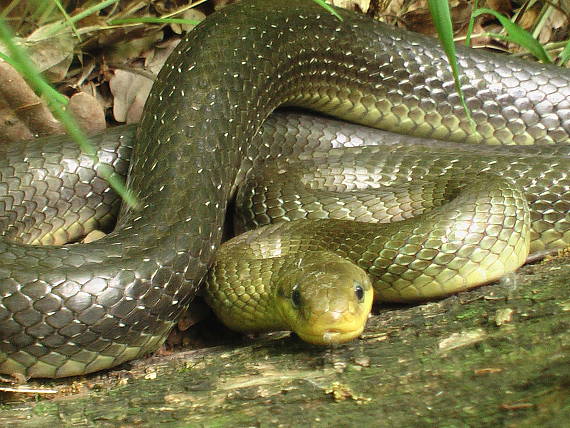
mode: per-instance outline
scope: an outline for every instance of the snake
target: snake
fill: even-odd
[[[339,8],[341,20],[309,1],[248,0],[229,6],[205,19],[175,49],[160,72],[145,105],[142,119],[133,135],[126,183],[139,202],[136,207],[120,205],[116,227],[104,238],[87,244],[56,246],[58,234],[76,235],[95,213],[105,217],[115,197],[94,170],[78,155],[74,161],[48,149],[24,156],[23,161],[32,167],[46,160],[61,165],[55,178],[40,166],[34,181],[15,165],[1,165],[3,238],[0,242],[0,372],[35,377],[62,377],[89,373],[113,367],[156,350],[195,295],[209,268],[207,301],[218,297],[226,307],[236,307],[237,294],[263,305],[265,301],[243,292],[253,287],[239,280],[257,269],[234,271],[240,259],[223,259],[242,243],[255,244],[245,251],[254,253],[258,236],[270,244],[260,249],[271,263],[287,246],[317,251],[278,263],[295,270],[272,291],[277,300],[270,314],[293,311],[297,321],[309,320],[304,305],[307,295],[298,283],[343,282],[366,315],[372,293],[387,300],[422,300],[465,289],[494,278],[523,264],[532,246],[554,248],[569,244],[567,156],[556,151],[570,141],[570,74],[565,69],[458,47],[464,95],[472,116],[471,122],[460,103],[444,52],[434,39],[394,28]],[[393,223],[366,224],[338,218],[271,224],[232,239],[221,247],[226,210],[232,195],[260,158],[275,150],[259,143],[258,131],[278,106],[297,106],[359,124],[420,137],[460,143],[487,143],[503,149],[525,149],[507,177],[487,172],[501,155],[491,151],[486,165],[471,171],[483,180],[451,174],[442,187],[419,184],[409,190],[395,189],[414,208],[413,195],[442,194],[434,203],[418,202],[425,214]],[[387,163],[389,172],[373,171],[369,185],[376,188],[393,175],[406,182],[433,178],[423,161],[426,152],[396,144],[395,163]],[[314,343],[346,339],[344,330],[332,328],[322,333],[301,330],[299,337]],[[329,171],[338,171],[360,156],[350,152],[331,156]],[[239,292],[229,294],[219,288],[219,276],[233,270]],[[440,177],[459,157],[450,154],[429,160]],[[305,188],[324,181],[322,164],[310,177],[297,172]],[[104,146],[99,152],[100,161],[118,165],[125,161]],[[446,287],[462,264],[470,266],[453,287]],[[237,328],[250,321],[234,321],[223,308],[220,317]],[[71,220],[63,219],[60,211],[81,205]],[[537,146],[544,147],[548,164],[538,162]],[[475,162],[477,151],[473,149],[459,170]],[[428,286],[429,276],[441,278],[434,289]],[[273,175],[283,171],[279,162],[272,162]],[[482,260],[482,253],[491,253],[496,264]],[[286,246],[281,235],[293,223]],[[380,196],[381,204],[390,205],[390,196]],[[43,220],[53,219],[44,236]],[[459,220],[459,229],[452,229],[451,219]],[[343,316],[333,308],[329,319]],[[366,157],[375,157],[365,149],[357,147]],[[468,245],[459,249],[456,244],[461,238]],[[335,251],[322,243],[332,239]],[[265,327],[275,324],[275,319],[265,319]],[[349,176],[359,176],[357,165]],[[365,247],[354,236],[364,237]],[[330,192],[326,186],[316,192]]]

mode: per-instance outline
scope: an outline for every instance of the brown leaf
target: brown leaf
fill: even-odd
[[[212,2],[214,6],[214,10],[219,10],[226,6],[235,2],[237,0],[212,0]]]
[[[535,4],[533,7],[526,9],[522,16],[518,19],[517,24],[527,31],[530,30],[536,21],[540,13],[541,5]]]
[[[59,82],[64,78],[73,59],[74,47],[74,39],[70,30],[57,33],[57,35],[53,35],[49,33],[50,24],[38,29],[24,39],[20,41],[22,46],[26,48],[27,53],[40,72],[46,77],[53,82]]]
[[[434,26],[432,17],[426,5],[426,8],[417,8],[406,13],[401,17],[408,30],[415,31],[423,34],[435,36],[437,33]],[[454,33],[466,26],[469,21],[471,10],[471,4],[465,0],[461,0],[450,7],[452,8],[450,10]]]
[[[126,70],[116,70],[113,77],[109,80],[109,86],[114,97],[113,104],[113,115],[116,121],[130,123],[134,123],[139,122],[145,102],[153,82],[151,79]]]
[[[379,5],[374,5],[376,9],[374,13],[378,16],[378,15],[399,17],[404,13],[410,10],[406,5],[407,1],[405,0],[394,0],[386,2],[379,2]],[[420,2],[422,6],[415,6],[418,7],[427,7],[427,3],[423,0]]]
[[[542,30],[538,36],[538,39],[541,44],[545,44],[549,42],[555,42],[567,39],[569,34],[569,17],[558,10],[553,10],[542,29]]]
[[[113,77],[109,80],[109,86],[114,97],[113,106],[113,113],[114,117],[118,122],[135,123],[139,121],[147,97],[154,81],[148,77],[141,74],[123,70],[116,70]],[[179,41],[174,39],[167,43],[163,44],[163,48],[155,48],[152,55],[150,55],[146,65],[146,70],[155,76],[162,67],[166,59]]]
[[[79,92],[71,97],[68,106],[68,110],[75,118],[81,128],[88,134],[92,134],[96,132],[104,130],[106,127],[105,115],[104,110],[95,97],[92,96],[84,92]]]
[[[187,10],[182,14],[181,18],[186,19],[191,21],[195,21],[199,22],[205,19],[206,15],[201,11],[195,8],[192,8]],[[174,33],[179,35],[183,33],[187,32],[193,29],[195,25],[189,24],[170,24],[171,29]]]
[[[332,0],[327,2],[339,7],[351,10],[355,10],[363,12],[367,12],[370,7],[370,0]]]
[[[513,12],[513,8],[510,0],[486,0],[485,4],[480,4],[479,7],[481,8],[486,7],[490,9],[494,10],[506,16],[511,16]]]

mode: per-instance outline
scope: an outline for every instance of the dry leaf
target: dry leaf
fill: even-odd
[[[506,16],[511,16],[513,12],[513,8],[510,0],[488,0],[483,4],[478,5],[481,8],[486,7],[490,9],[494,10]]]
[[[185,11],[181,17],[181,18],[186,19],[192,21],[200,22],[206,18],[206,15],[198,9],[193,8]],[[170,26],[172,30],[175,34],[181,34],[189,31],[193,29],[196,25],[188,24],[171,24]]]
[[[73,58],[75,38],[70,31],[61,32],[55,35],[50,35],[47,30],[48,25],[38,29],[24,39],[17,39],[21,45],[25,48],[31,60],[35,64],[39,71],[43,73],[45,77],[54,82],[60,82],[66,75]]]
[[[92,96],[84,92],[79,92],[71,97],[67,109],[75,118],[82,130],[88,134],[92,134],[104,130],[106,127],[105,115],[104,110],[95,97]]]
[[[116,70],[113,77],[109,80],[109,86],[114,97],[113,104],[113,115],[115,120],[119,122],[134,123],[138,122],[141,116],[143,107],[153,82],[151,79],[125,70]]]
[[[536,21],[540,13],[541,6],[536,3],[533,7],[526,9],[524,13],[521,15],[517,21],[517,24],[527,31],[530,30]]]
[[[118,122],[135,123],[139,121],[147,97],[153,84],[153,80],[146,76],[132,72],[123,70],[116,70],[113,77],[109,80],[109,86],[114,97],[113,106],[113,113],[114,117]],[[174,39],[159,48],[155,48],[146,63],[146,70],[155,76],[161,68],[169,55],[179,41]]]
[[[563,14],[560,10],[553,10],[551,14],[546,21],[538,37],[538,39],[541,44],[545,44],[551,42],[561,41],[569,37],[569,25],[570,25],[568,16]]]
[[[384,3],[374,12],[380,14],[384,16],[392,16],[399,17],[408,10],[405,6],[406,0],[387,0],[380,3]]]
[[[370,0],[329,0],[326,2],[335,6],[351,10],[355,10],[367,13],[370,7]]]
[[[213,6],[214,6],[214,10],[219,10],[226,6],[235,2],[235,0],[212,0]]]
[[[432,17],[426,5],[426,8],[416,8],[402,15],[402,21],[406,24],[406,28],[409,30],[432,36],[436,35],[437,33],[434,26]],[[454,33],[465,27],[468,24],[471,12],[471,5],[469,2],[461,0],[453,5],[450,10]]]

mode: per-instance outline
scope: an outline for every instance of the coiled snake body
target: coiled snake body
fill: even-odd
[[[478,131],[473,133],[458,101],[444,55],[434,40],[395,30],[342,10],[343,22],[309,2],[298,0],[280,3],[269,0],[255,0],[231,6],[207,19],[180,44],[164,66],[146,104],[144,117],[136,133],[128,184],[141,203],[137,211],[123,206],[116,229],[105,238],[89,244],[64,247],[25,246],[17,227],[25,227],[34,197],[60,199],[69,196],[67,206],[77,201],[65,193],[84,192],[94,206],[79,212],[78,218],[107,204],[112,196],[105,190],[101,196],[83,188],[89,180],[101,189],[101,182],[79,164],[75,178],[63,176],[30,190],[24,178],[13,192],[4,177],[0,183],[6,190],[3,235],[17,239],[0,241],[0,371],[38,377],[60,377],[96,371],[133,359],[157,348],[194,294],[220,243],[225,209],[237,182],[265,151],[253,138],[269,114],[281,104],[301,106],[366,125],[409,134],[459,142],[484,142],[492,144],[568,144],[570,131],[570,75],[566,70],[460,49],[464,91]],[[537,198],[538,204],[553,204],[535,224],[534,233],[547,238],[536,248],[569,245],[566,155],[554,152],[549,165],[564,165],[554,173],[531,177],[523,191],[515,181],[533,166],[532,154],[526,155],[529,164],[510,178],[490,177],[491,182],[501,181],[500,194],[482,184],[468,191],[503,201],[500,214],[483,201],[466,196],[476,216],[488,216],[491,222],[504,217],[516,236],[506,240],[510,253],[496,252],[504,271],[515,269],[527,256],[533,219],[523,193],[541,183],[556,190],[562,201]],[[382,281],[400,284],[414,276],[402,266],[421,273],[419,267],[443,253],[430,247],[432,237],[415,234],[418,228],[437,233],[443,211],[435,207],[430,218],[435,222],[406,223],[402,237],[374,239],[372,230],[364,232],[386,259],[375,259],[366,249],[354,260]],[[292,241],[317,243],[331,233],[341,238],[345,231],[333,223]],[[384,297],[398,299],[398,287],[387,286]],[[490,247],[491,234],[484,228],[476,231]],[[425,165],[416,164],[405,177],[418,176]],[[19,177],[17,169],[1,168],[2,176]],[[45,208],[43,216],[58,219],[57,208]],[[473,258],[462,252],[465,263],[474,264],[481,253],[476,250]],[[270,234],[285,226],[276,225],[257,234]],[[398,170],[404,171],[409,161],[401,157]],[[441,257],[453,271],[453,257]],[[471,239],[467,229],[453,232]],[[446,248],[453,254],[453,239]],[[460,205],[462,195],[450,203]],[[401,269],[402,278],[393,277]],[[415,298],[404,294],[404,301]],[[420,252],[415,262],[411,255]]]

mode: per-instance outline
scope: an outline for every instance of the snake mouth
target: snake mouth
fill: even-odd
[[[309,343],[317,345],[330,345],[344,343],[357,338],[362,332],[364,328],[363,327],[358,329],[343,329],[335,328],[323,330],[322,332],[316,333],[309,333],[297,331],[296,334],[303,340]]]

